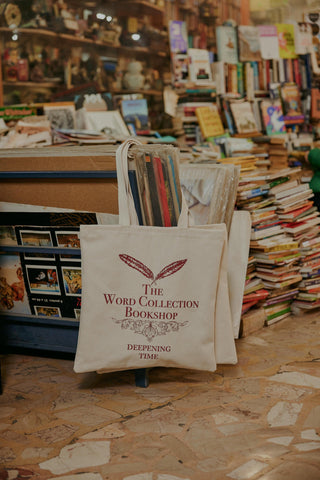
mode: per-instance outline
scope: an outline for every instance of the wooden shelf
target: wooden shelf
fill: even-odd
[[[3,84],[4,87],[14,88],[16,87],[37,88],[57,88],[63,86],[61,83],[55,82],[33,82],[29,81],[21,82],[22,81],[10,82],[4,81]]]
[[[58,33],[45,29],[34,29],[20,28],[13,30],[7,27],[0,27],[0,33],[11,34],[16,33],[22,36],[39,37],[54,40],[52,41],[62,40],[63,42],[67,42],[71,44],[80,44],[106,50],[107,48],[109,52],[120,53],[129,53],[138,56],[143,55],[163,57],[167,57],[168,52],[162,51],[157,51],[153,50],[148,47],[144,47],[134,46],[130,47],[119,45],[109,44],[98,40],[94,40],[89,38],[79,37],[75,35],[63,33]]]
[[[161,96],[163,95],[162,91],[149,89],[150,90],[143,90],[145,89],[137,90],[126,90],[122,89],[120,90],[113,90],[112,93],[115,94],[123,95],[124,94],[140,94],[152,96]]]

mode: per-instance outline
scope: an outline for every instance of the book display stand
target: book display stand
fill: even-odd
[[[44,188],[48,193],[48,212],[51,206],[63,208],[84,208],[78,203],[79,197],[78,191],[74,197],[71,190],[79,188],[86,200],[86,211],[96,211],[117,213],[117,198],[115,158],[114,154],[95,154],[90,150],[82,158],[91,167],[85,170],[81,170],[81,157],[79,162],[79,150],[75,149],[75,156],[70,156],[68,160],[69,165],[63,169],[50,170],[50,164],[55,162],[59,164],[59,155],[63,158],[60,151],[51,150],[52,156],[41,160],[48,170],[35,168],[38,161],[32,161],[31,154],[27,152],[20,158],[11,158],[11,164],[4,156],[0,160],[0,182],[7,186],[0,197],[0,201],[40,205],[37,196]],[[52,353],[75,354],[77,345],[79,323],[76,319],[31,315],[8,314],[1,312],[0,317],[0,347],[3,352],[12,352],[16,349],[26,349]],[[0,246],[0,253],[20,253],[58,255],[67,255],[71,258],[80,256],[81,250],[77,248],[41,247],[19,245],[17,246]],[[135,370],[135,385],[141,387],[147,387],[149,383],[148,376],[148,370],[144,369]],[[133,172],[128,172],[134,199],[137,204],[138,192]],[[89,196],[102,183],[103,198]],[[50,194],[50,187],[56,190],[57,203],[52,206]],[[108,204],[108,195],[110,191],[113,195],[113,205]],[[28,188],[36,180],[38,188]],[[5,167],[10,163],[11,171]],[[0,393],[1,391],[1,370],[0,372]],[[58,157],[54,158],[55,152]]]

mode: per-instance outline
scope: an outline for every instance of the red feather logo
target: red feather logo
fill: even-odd
[[[155,276],[153,272],[144,264],[142,262],[131,256],[126,254],[119,254],[119,258],[130,267],[138,271],[143,275],[154,283],[158,280],[172,275],[178,271],[184,266],[188,259],[179,260],[171,263],[165,267]]]

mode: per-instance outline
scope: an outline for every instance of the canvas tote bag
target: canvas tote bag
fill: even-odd
[[[129,145],[138,142],[133,139],[120,146],[117,153],[117,167],[119,195],[119,225],[84,225],[80,227],[83,290],[78,342],[74,366],[75,372],[86,372],[98,370],[121,370],[162,366],[214,371],[217,363],[215,345],[217,297],[223,286],[220,273],[224,270],[227,277],[227,232],[224,224],[202,228],[188,227],[188,212],[184,203],[178,227],[140,227],[134,215],[135,211],[127,171],[127,157]],[[221,338],[222,327],[217,332]],[[227,290],[227,281],[223,290]]]

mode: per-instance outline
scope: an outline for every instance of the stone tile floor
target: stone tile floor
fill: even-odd
[[[12,354],[3,357],[4,392],[0,399],[0,480],[28,479],[45,480],[230,480],[320,480],[320,312],[286,319],[237,342],[239,363],[235,366],[220,366],[215,373],[159,368],[150,371],[150,387],[143,389],[135,386],[133,372],[102,374],[74,374],[72,360],[58,359]]]

